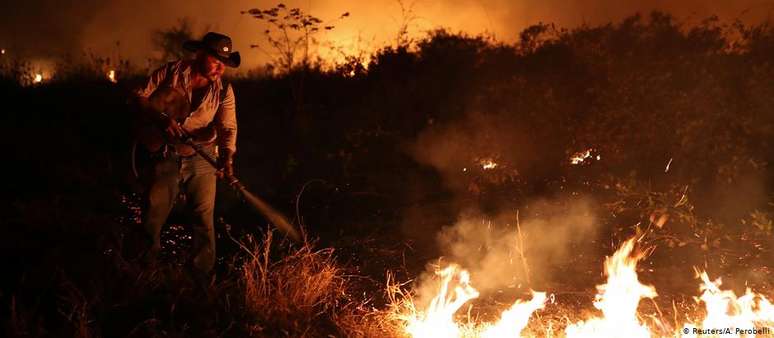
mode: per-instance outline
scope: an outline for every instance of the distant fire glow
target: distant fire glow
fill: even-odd
[[[115,74],[115,70],[113,70],[111,69],[107,74],[108,79],[112,82],[115,83],[117,82]]]
[[[6,52],[6,50],[4,49],[0,49],[0,54],[5,54]]]
[[[494,169],[499,165],[491,159],[483,159],[480,161],[480,165],[481,163],[483,169],[486,170]]]
[[[43,78],[42,74],[38,73],[36,73],[33,82],[36,83],[41,83],[43,79]]]
[[[599,161],[600,159],[601,161],[601,155],[592,156],[592,152],[595,150],[592,148],[590,148],[583,151],[577,152],[573,154],[570,158],[570,160],[571,164],[576,165],[580,164],[585,163],[587,159],[591,159],[594,158]]]

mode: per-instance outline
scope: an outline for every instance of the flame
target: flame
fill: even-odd
[[[534,311],[545,308],[546,294],[543,292],[533,292],[531,301],[525,302],[517,300],[511,307],[503,313],[500,320],[494,325],[484,330],[480,337],[486,338],[517,337],[526,326],[531,315]]]
[[[588,149],[574,153],[570,158],[571,164],[576,165],[584,163],[588,159],[596,159],[597,161],[601,160],[601,155],[598,154],[596,155],[591,154],[596,150],[592,148],[588,148]]]
[[[637,264],[645,255],[641,252],[634,252],[635,237],[623,243],[616,252],[605,260],[604,266],[607,279],[605,284],[597,286],[598,291],[593,306],[602,312],[601,316],[568,324],[564,332],[567,338],[590,337],[653,337],[657,336],[676,337],[762,337],[774,334],[774,306],[765,296],[755,293],[748,288],[743,296],[737,297],[733,291],[720,289],[721,280],[711,281],[706,272],[701,272],[700,296],[695,299],[705,304],[706,314],[698,322],[675,323],[677,331],[673,332],[663,323],[655,319],[661,331],[653,331],[638,319],[637,307],[643,298],[655,298],[657,294],[654,287],[640,283],[636,270]],[[441,280],[435,297],[425,311],[417,311],[410,298],[402,300],[408,303],[409,314],[403,317],[405,332],[414,338],[425,337],[480,337],[485,338],[520,337],[533,313],[545,307],[546,294],[542,292],[532,292],[532,299],[528,301],[517,300],[509,309],[502,312],[500,319],[495,323],[484,323],[472,321],[461,323],[455,321],[455,313],[467,302],[479,296],[478,291],[471,286],[469,273],[454,264],[436,272]],[[550,323],[544,323],[548,328],[544,336],[554,336]]]
[[[584,162],[584,161],[592,156],[591,153],[593,149],[591,148],[590,148],[586,150],[574,153],[570,158],[571,164],[576,165]]]
[[[636,270],[637,263],[643,256],[639,254],[632,254],[634,246],[634,237],[625,242],[613,256],[606,259],[605,264],[605,270],[607,277],[607,284],[597,286],[598,292],[593,306],[602,311],[604,317],[599,317],[569,325],[565,332],[568,338],[577,337],[618,337],[625,331],[627,337],[651,337],[649,329],[637,320],[637,309],[640,299],[658,296],[654,287],[644,285],[639,282]]]
[[[437,294],[428,307],[424,312],[413,314],[408,320],[408,324],[405,331],[415,338],[420,337],[459,337],[461,329],[455,322],[453,318],[458,309],[468,301],[479,296],[479,292],[470,285],[470,280],[469,273],[456,265],[451,265],[435,273],[440,277],[440,286]],[[450,285],[453,281],[456,284],[453,288],[453,293],[450,293]]]
[[[481,164],[483,169],[486,170],[488,170],[496,168],[499,165],[491,159],[481,159],[479,163]]]
[[[6,50],[4,49],[0,49],[0,54],[5,54],[6,52]]]
[[[107,74],[107,78],[113,83],[117,83],[116,77],[115,70],[111,69]]]
[[[699,287],[703,294],[696,299],[704,303],[707,313],[700,326],[692,323],[684,325],[682,332],[683,337],[693,336],[697,334],[708,335],[721,335],[731,337],[754,337],[758,335],[771,335],[772,331],[770,327],[774,322],[774,309],[766,297],[755,293],[749,287],[743,297],[737,297],[733,291],[719,289],[723,281],[719,278],[714,281],[710,280],[706,272],[701,272],[700,277],[704,283]]]
[[[435,273],[441,278],[437,293],[425,311],[419,312],[414,310],[413,303],[407,306],[412,312],[402,318],[406,323],[405,330],[412,338],[437,337],[449,338],[464,337],[479,337],[488,338],[511,337],[519,337],[521,332],[526,326],[530,317],[535,311],[544,307],[546,298],[546,294],[542,292],[532,292],[532,299],[526,302],[518,300],[507,310],[502,313],[500,320],[496,323],[480,323],[462,324],[455,321],[454,315],[465,303],[479,296],[479,292],[470,284],[470,277],[468,272],[456,265],[451,265]]]
[[[43,79],[43,75],[39,73],[36,73],[33,82],[36,83],[41,83]]]

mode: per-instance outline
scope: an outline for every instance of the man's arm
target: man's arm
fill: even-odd
[[[140,117],[142,120],[157,124],[168,136],[175,137],[180,137],[184,134],[181,126],[175,121],[171,117],[163,115],[153,107],[149,99],[150,97],[166,80],[168,76],[172,76],[170,68],[171,64],[166,64],[153,72],[144,86],[139,88],[134,92],[139,110]]]
[[[237,124],[235,104],[235,97],[232,86],[227,84],[226,94],[216,114],[215,119],[218,135],[218,143],[221,168],[222,166],[226,175],[233,175],[233,168],[232,166],[234,154],[236,153]]]
[[[156,118],[160,117],[158,113],[151,115],[153,112],[149,100],[149,98],[153,93],[163,82],[167,76],[169,66],[165,64],[165,65],[155,70],[148,79],[145,85],[134,91],[135,97],[141,109],[141,114],[145,114],[147,118]]]

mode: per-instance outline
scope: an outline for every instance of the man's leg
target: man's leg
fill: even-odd
[[[149,242],[149,247],[145,255],[146,263],[155,264],[161,249],[160,236],[162,226],[165,224],[179,192],[179,166],[176,158],[169,158],[161,159],[154,164],[154,171],[147,197],[147,206],[144,219],[144,226],[148,236]]]
[[[192,164],[194,172],[187,183],[187,190],[189,197],[190,205],[193,211],[193,265],[199,270],[203,272],[209,272],[213,267],[216,259],[215,250],[214,217],[214,211],[216,192],[216,181],[215,170],[201,159],[196,159]]]

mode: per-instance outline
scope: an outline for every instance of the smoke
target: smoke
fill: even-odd
[[[509,178],[514,179],[525,172],[537,159],[538,140],[528,137],[528,133],[522,132],[523,125],[510,114],[487,114],[476,112],[470,112],[460,120],[439,126],[432,126],[420,133],[411,153],[419,163],[431,166],[441,173],[448,188],[459,194],[474,189],[470,184],[478,177],[498,181]],[[484,168],[486,161],[491,161],[497,165],[490,170]]]
[[[757,22],[768,19],[774,4],[752,0],[717,2],[697,0],[679,1],[652,0],[628,1],[599,0],[570,2],[564,1],[449,0],[437,1],[402,1],[388,0],[359,2],[328,0],[324,1],[283,1],[287,6],[298,7],[324,20],[336,18],[344,12],[352,13],[348,19],[337,23],[335,29],[319,37],[336,45],[347,52],[354,53],[359,49],[369,52],[394,41],[400,28],[405,24],[412,38],[423,36],[426,31],[439,27],[472,33],[489,32],[504,41],[513,41],[524,28],[539,22],[551,22],[564,27],[573,27],[583,24],[597,24],[617,20],[635,13],[656,10],[668,11],[678,18],[698,21],[710,15],[717,15],[726,20],[740,19],[746,22]],[[33,57],[50,57],[66,53],[77,54],[83,50],[89,50],[102,56],[118,56],[142,64],[153,51],[150,34],[155,30],[174,26],[179,18],[189,17],[202,26],[209,26],[232,36],[246,66],[251,67],[265,63],[269,58],[249,45],[263,43],[263,26],[239,11],[256,7],[267,8],[278,4],[277,0],[241,0],[222,3],[203,1],[151,1],[147,0],[79,1],[28,0],[0,4],[0,46],[21,55]]]
[[[507,289],[543,289],[572,272],[567,268],[580,255],[597,256],[598,223],[594,213],[595,204],[589,197],[570,200],[537,200],[526,205],[522,212],[503,213],[491,219],[474,211],[465,212],[454,225],[445,228],[436,236],[443,255],[441,259],[428,267],[428,271],[420,276],[414,284],[416,305],[425,306],[437,295],[439,283],[434,273],[454,263],[470,273],[472,286],[484,295]]]
[[[529,204],[519,219],[516,212],[504,213],[493,219],[487,219],[477,215],[465,215],[453,226],[444,229],[437,237],[446,258],[469,269],[474,279],[476,288],[483,292],[506,287],[515,287],[533,285],[544,285],[553,280],[553,274],[560,271],[559,267],[566,266],[578,252],[593,251],[593,246],[597,236],[597,224],[592,199],[580,199],[568,201],[539,200]]]
[[[27,57],[50,57],[76,51],[81,47],[80,40],[84,34],[85,22],[92,20],[98,11],[106,4],[102,1],[91,0],[79,1],[35,0],[31,1],[9,1],[0,3],[0,44],[9,54]]]
[[[419,228],[432,233],[439,253],[443,258],[440,266],[455,262],[470,271],[474,287],[483,293],[499,289],[546,285],[555,279],[556,273],[580,252],[594,252],[598,233],[594,200],[588,197],[542,198],[536,199],[532,193],[520,192],[527,182],[541,181],[560,162],[548,155],[555,140],[543,140],[533,126],[526,124],[527,118],[519,119],[520,115],[509,112],[489,113],[470,111],[458,119],[441,124],[432,124],[419,134],[410,152],[416,161],[434,169],[442,179],[444,184],[454,197],[454,210],[445,210],[459,216],[440,230],[418,225],[418,220],[434,218],[416,214],[421,210],[413,210],[404,220],[404,228],[411,237],[417,234]],[[423,293],[434,294],[437,290],[423,284],[422,280],[428,280],[427,285],[436,285],[428,281],[433,274],[426,274],[417,285],[421,300],[430,301]],[[424,215],[432,215],[435,211],[427,210]]]
[[[415,160],[434,169],[454,198],[454,206],[442,211],[456,216],[456,220],[446,222],[449,226],[438,229],[417,220],[439,219],[427,216],[440,212],[429,206],[411,210],[404,220],[404,232],[411,238],[421,231],[429,232],[422,239],[432,237],[442,258],[437,265],[442,267],[455,262],[471,272],[473,286],[483,293],[511,288],[522,289],[529,287],[543,289],[555,285],[570,285],[579,278],[594,278],[587,274],[589,266],[598,267],[603,246],[599,239],[610,230],[610,215],[603,204],[608,197],[601,193],[599,203],[591,197],[559,193],[552,190],[519,192],[521,188],[532,182],[550,178],[561,182],[560,176],[547,174],[547,170],[560,167],[560,162],[544,158],[554,146],[548,144],[557,140],[543,140],[540,136],[545,134],[526,124],[529,119],[513,113],[484,113],[473,111],[453,121],[429,125],[415,140],[411,152]],[[733,229],[739,226],[755,226],[750,216],[753,210],[765,210],[771,201],[770,182],[761,166],[750,160],[739,160],[712,169],[725,174],[721,183],[703,185],[688,193],[691,201],[696,204],[697,219],[709,219]],[[425,304],[437,291],[437,281],[431,281],[432,273],[427,273],[418,282],[419,304]],[[743,281],[762,279],[765,275],[731,264],[727,273],[746,274],[736,279]],[[683,261],[698,265],[707,257],[698,249],[695,253],[683,254]],[[670,276],[670,286],[695,287],[693,278],[683,281]],[[677,223],[684,227],[691,223],[674,220],[665,227],[676,232]],[[669,258],[659,255],[657,262],[669,262]],[[768,216],[761,214],[759,223],[765,223]],[[558,193],[560,197],[547,196],[546,192]],[[574,285],[593,285],[589,280]],[[682,182],[688,180],[672,178],[670,182]],[[658,252],[673,253],[668,248]],[[483,168],[490,163],[497,165]]]

